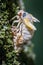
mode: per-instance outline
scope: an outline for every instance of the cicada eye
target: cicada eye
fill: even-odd
[[[27,16],[26,15],[26,13],[23,13],[23,17]]]

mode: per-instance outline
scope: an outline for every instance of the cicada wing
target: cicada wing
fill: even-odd
[[[32,20],[35,22],[40,22],[38,19],[33,16],[32,15]]]
[[[28,18],[24,18],[24,22],[27,27],[32,30],[36,30],[36,27],[30,22]]]

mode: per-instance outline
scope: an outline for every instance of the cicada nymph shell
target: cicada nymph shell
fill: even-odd
[[[15,26],[13,25],[11,29],[13,37],[14,48],[16,51],[20,51],[22,48],[21,49],[23,42],[23,38],[21,34],[20,27],[18,29],[18,23],[17,26]],[[15,23],[16,23],[16,22],[15,21]],[[14,24],[14,23],[13,22],[13,24]]]

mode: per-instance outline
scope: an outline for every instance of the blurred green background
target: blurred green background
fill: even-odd
[[[43,0],[24,0],[24,2],[26,10],[27,11],[32,14],[41,21],[39,22],[41,23],[37,23],[35,24],[37,28],[37,32],[36,30],[35,34],[33,38],[33,42],[35,46],[34,49],[34,53],[35,51],[36,57],[35,64],[38,65],[43,65]]]

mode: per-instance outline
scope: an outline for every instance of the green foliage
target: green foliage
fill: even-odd
[[[6,65],[13,65],[16,64],[16,65],[19,65],[18,62],[17,63],[15,57],[16,57],[16,55],[13,48],[13,40],[12,41],[11,22],[9,21],[12,17],[15,16],[18,9],[17,8],[18,7],[17,4],[16,5],[14,0],[10,0],[9,2],[8,0],[5,1],[5,0],[3,1],[3,0],[0,1],[2,3],[0,4],[0,49],[1,49],[1,54],[3,54],[1,55],[2,57],[1,57],[1,60],[3,64],[3,61],[5,61],[5,63]],[[2,55],[3,55],[3,56]]]

